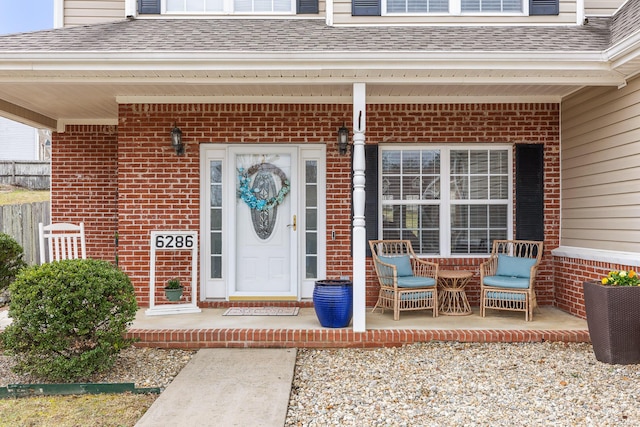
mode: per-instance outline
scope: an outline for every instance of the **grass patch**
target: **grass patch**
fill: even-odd
[[[140,394],[125,393],[119,394],[80,395],[66,396],[43,396],[0,400],[0,426],[31,426],[35,427],[42,426],[71,427],[86,425],[90,425],[94,427],[117,427],[134,426],[159,395],[155,394]]]
[[[0,185],[0,205],[8,205],[29,203],[47,201],[50,199],[50,194],[49,190],[37,191],[5,185]]]

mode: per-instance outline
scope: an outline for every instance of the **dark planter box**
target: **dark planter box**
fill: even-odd
[[[613,364],[633,364],[640,363],[640,287],[631,287],[605,286],[595,281],[588,281],[583,283],[585,306],[589,332],[596,359],[603,362]]]
[[[353,289],[352,282],[347,280],[317,280],[315,284],[313,295],[314,308],[320,324],[324,327],[339,328],[348,326],[351,320],[353,312]]]

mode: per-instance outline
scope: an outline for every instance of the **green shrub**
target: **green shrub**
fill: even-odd
[[[14,320],[1,336],[5,349],[11,351],[16,359],[15,371],[57,381],[73,381],[85,378],[95,372],[107,370],[112,366],[119,351],[130,346],[133,341],[124,338],[127,326],[135,317],[137,306],[133,287],[127,275],[107,262],[92,259],[82,260],[77,259],[60,261],[27,268],[21,271],[10,287],[12,298],[9,309],[9,316]]]
[[[4,233],[0,233],[0,292],[4,291],[15,279],[16,276],[21,269],[27,265],[23,260],[23,248],[19,245],[17,241],[10,236]]]

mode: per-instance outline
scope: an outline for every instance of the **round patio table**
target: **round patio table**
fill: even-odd
[[[468,302],[464,288],[474,274],[468,271],[446,270],[438,271],[439,291],[439,313],[446,315],[471,315],[472,311]]]

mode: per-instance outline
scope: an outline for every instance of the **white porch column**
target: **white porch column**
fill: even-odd
[[[365,205],[365,156],[364,152],[366,113],[366,85],[362,83],[353,83],[353,213],[353,291],[354,295],[353,302],[353,332],[364,332],[366,328],[366,252]]]

